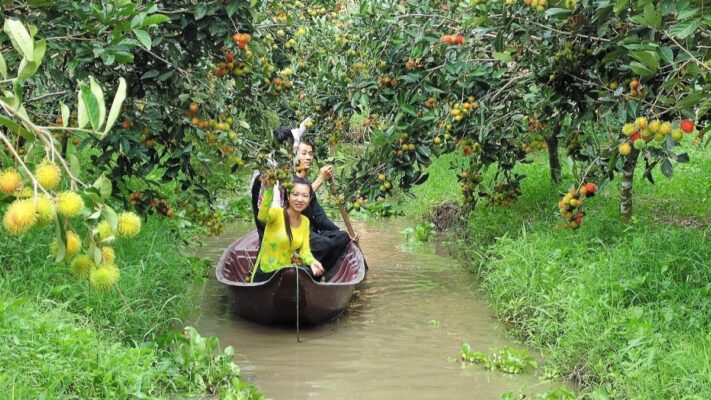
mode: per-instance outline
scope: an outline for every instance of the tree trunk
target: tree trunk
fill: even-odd
[[[633,213],[633,199],[632,194],[634,174],[640,152],[636,149],[632,149],[632,152],[629,154],[624,162],[623,169],[620,192],[620,206],[621,220],[625,223],[630,223]]]
[[[558,146],[558,136],[560,132],[561,128],[561,124],[559,123],[553,127],[553,133],[548,137],[546,137],[546,141],[548,150],[549,158],[549,164],[551,179],[553,182],[557,183],[561,181],[561,166],[559,157]]]

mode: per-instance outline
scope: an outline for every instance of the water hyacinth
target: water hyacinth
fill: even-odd
[[[122,212],[118,217],[118,224],[117,229],[119,234],[124,237],[130,238],[136,236],[140,232],[141,226],[141,221],[139,216],[132,212]]]
[[[81,213],[84,208],[84,202],[81,196],[75,192],[69,191],[58,193],[57,198],[57,210],[59,214],[69,218],[75,217],[81,214]]]
[[[91,287],[99,291],[105,291],[116,285],[120,276],[120,271],[114,264],[110,263],[111,264],[105,264],[91,271],[89,279]]]
[[[32,199],[17,199],[8,208],[3,219],[3,223],[6,229],[12,234],[19,235],[29,230],[36,222],[37,218],[35,205]]]

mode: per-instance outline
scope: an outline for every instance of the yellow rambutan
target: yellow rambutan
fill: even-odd
[[[105,263],[112,263],[114,262],[116,257],[115,252],[112,247],[105,246],[101,248],[101,249],[103,261]]]
[[[80,255],[75,257],[70,264],[69,269],[72,274],[73,275],[78,278],[88,278],[91,272],[95,265],[92,259],[87,255]]]
[[[35,206],[32,199],[17,199],[8,208],[3,219],[3,223],[6,229],[11,233],[15,235],[19,235],[30,229],[36,222],[37,218]]]
[[[70,256],[77,253],[81,250],[82,245],[80,237],[75,233],[71,231],[66,231],[66,240],[67,240],[65,252],[65,257]],[[58,250],[58,243],[56,237],[51,244],[51,249],[52,255],[56,257]]]
[[[90,283],[93,288],[99,291],[104,291],[109,289],[118,282],[120,275],[120,271],[114,264],[111,263],[105,264],[91,271],[89,279],[90,279]]]
[[[44,160],[43,162],[38,165],[35,171],[35,175],[39,184],[47,190],[51,190],[55,189],[59,185],[61,178],[61,171],[59,167],[48,160]]]
[[[132,237],[136,235],[140,232],[141,226],[141,221],[139,217],[133,212],[122,212],[118,217],[118,222],[117,229],[119,234],[123,236],[128,238]]]
[[[14,192],[20,188],[21,182],[21,177],[18,171],[14,169],[9,169],[0,173],[0,191],[9,194]]]
[[[75,192],[69,191],[58,193],[57,198],[57,210],[59,214],[70,218],[78,216],[84,208],[84,204],[83,200],[81,196]]]
[[[96,227],[96,229],[99,241],[102,241],[113,236],[114,236],[114,234],[113,229],[108,221],[101,221]]]
[[[56,209],[54,203],[47,195],[43,194],[38,197],[37,202],[36,208],[37,214],[37,221],[39,225],[47,225],[51,223],[55,220],[56,214]]]

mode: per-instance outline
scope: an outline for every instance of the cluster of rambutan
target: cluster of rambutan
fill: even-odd
[[[594,196],[597,190],[597,185],[591,181],[587,183],[583,183],[577,190],[572,186],[559,202],[558,205],[561,215],[566,221],[564,228],[576,229],[580,227],[584,218],[585,214],[582,210],[583,202],[585,198]]]
[[[3,218],[3,226],[11,234],[17,236],[24,234],[35,226],[48,226],[58,218],[63,218],[65,222],[64,226],[68,226],[71,220],[83,214],[85,210],[85,204],[81,195],[73,190],[55,192],[61,182],[61,168],[46,159],[38,165],[30,176],[33,185],[24,188],[21,174],[13,167],[0,172],[0,193],[16,198],[5,211]],[[131,237],[137,235],[141,227],[141,219],[134,212],[125,212],[117,215],[115,226],[107,221],[100,222],[90,233],[93,238],[87,254],[79,254],[82,250],[82,238],[71,229],[67,229],[51,243],[50,248],[52,255],[59,260],[69,260],[69,271],[75,276],[89,279],[91,286],[98,290],[105,290],[114,286],[118,281],[120,274],[114,262],[116,257],[113,249],[108,246],[116,236]],[[32,187],[36,184],[42,188],[42,193],[35,193]]]
[[[472,111],[478,108],[478,103],[473,96],[469,96],[466,101],[461,103],[457,103],[453,104],[450,113],[454,121],[458,122],[464,119]]]
[[[665,140],[669,137],[673,142],[677,143],[681,141],[684,133],[692,133],[695,128],[694,123],[689,120],[681,120],[678,128],[673,128],[671,121],[663,121],[656,119],[650,121],[644,117],[638,117],[634,122],[625,124],[622,128],[622,134],[629,139],[618,146],[618,150],[621,155],[628,155],[632,149],[632,145],[636,150],[641,150],[645,148],[648,142],[655,140],[661,142]]]

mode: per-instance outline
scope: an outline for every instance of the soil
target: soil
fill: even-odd
[[[428,221],[434,224],[437,231],[444,231],[456,227],[460,224],[462,219],[466,214],[466,209],[455,201],[438,204],[426,217]]]

